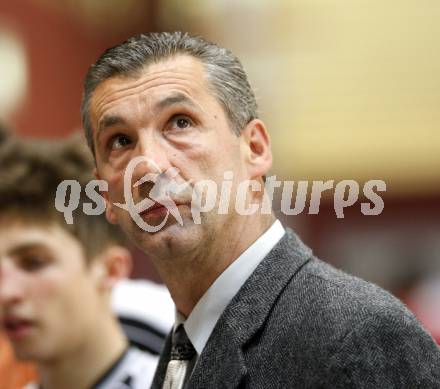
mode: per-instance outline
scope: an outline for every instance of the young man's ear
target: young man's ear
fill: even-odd
[[[114,212],[113,205],[109,200],[108,192],[104,191],[99,192],[104,199],[106,204],[106,206],[105,213],[107,221],[112,224],[118,224],[117,217],[116,213]],[[101,178],[95,166],[93,173],[97,180],[101,180]]]
[[[247,163],[250,179],[257,179],[266,175],[272,166],[272,155],[269,136],[264,124],[260,119],[254,119],[247,124],[241,132],[241,136],[244,142],[245,152],[247,156]]]
[[[129,250],[122,246],[115,245],[108,248],[94,260],[95,267],[94,272],[96,276],[99,288],[106,291],[111,291],[115,284],[121,280],[129,277],[132,271],[133,264],[132,260],[132,256]]]

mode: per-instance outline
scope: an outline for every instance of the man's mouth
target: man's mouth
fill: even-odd
[[[34,324],[32,321],[24,319],[10,317],[5,319],[3,325],[4,323],[4,328],[7,335],[11,340],[21,340],[27,337],[31,333],[34,328]]]
[[[152,217],[160,217],[165,216],[167,212],[167,208],[165,207],[161,204],[157,202],[156,201],[153,205],[144,211],[140,213],[141,218]]]
[[[140,216],[145,219],[146,218],[154,218],[165,217],[166,215],[170,210],[165,206],[159,202],[154,201],[154,204],[147,209],[141,212],[140,211]],[[176,208],[177,207],[182,204],[177,202],[173,202]]]

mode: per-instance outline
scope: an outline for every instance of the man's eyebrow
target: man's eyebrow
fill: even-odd
[[[47,250],[46,246],[42,243],[38,241],[34,242],[23,243],[18,245],[12,249],[10,250],[9,255],[14,256],[22,255],[27,253],[31,251],[42,250]]]
[[[168,96],[157,103],[155,104],[154,108],[155,112],[159,112],[174,105],[178,105],[183,103],[190,106],[191,107],[196,109],[200,109],[198,105],[191,99],[189,97],[182,93],[175,93],[175,94]]]
[[[100,133],[104,131],[105,129],[118,125],[126,125],[126,122],[122,117],[118,116],[110,115],[112,116],[105,116],[99,121],[97,135],[99,137]]]

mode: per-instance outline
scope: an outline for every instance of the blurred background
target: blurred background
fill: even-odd
[[[281,180],[333,180],[354,179],[361,184],[371,179],[381,179],[387,183],[387,192],[381,194],[385,203],[384,211],[379,216],[364,216],[360,211],[360,201],[345,211],[345,219],[336,218],[331,195],[322,200],[319,215],[280,216],[285,224],[294,227],[318,256],[337,266],[388,289],[407,304],[440,342],[440,28],[440,3],[436,0],[402,0],[398,2],[378,0],[203,0],[106,0],[0,0],[0,120],[23,137],[59,138],[81,128],[79,111],[83,78],[88,68],[105,49],[141,32],[178,29],[201,35],[233,50],[243,62],[258,97],[261,117],[266,123],[271,135],[275,160],[273,172]],[[158,279],[152,268],[138,252],[135,276]]]

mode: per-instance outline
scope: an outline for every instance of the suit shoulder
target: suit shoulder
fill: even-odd
[[[335,387],[404,387],[437,388],[440,384],[440,350],[430,335],[403,303],[389,293],[377,286],[337,270],[317,259],[313,259],[302,275],[303,279],[314,291],[315,301],[318,301],[317,294],[324,296],[314,308],[320,331],[327,336],[315,339],[322,349],[327,351],[328,359],[323,363],[325,367],[323,377],[325,383]]]
[[[297,334],[309,334],[314,337],[317,343],[330,345],[339,342],[355,328],[360,328],[364,325],[375,325],[379,327],[396,326],[399,322],[406,331],[429,336],[414,316],[401,301],[391,294],[378,286],[340,271],[312,256],[312,259],[297,272],[279,297],[273,312],[274,320],[279,322],[290,335]]]
[[[387,291],[376,285],[341,271],[313,256],[312,258],[301,270],[292,282],[302,288],[306,288],[311,295],[319,294],[323,302],[328,309],[356,313],[362,318],[383,312],[401,314],[408,314],[412,315],[400,300]]]

